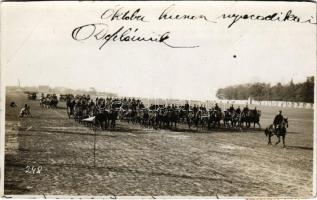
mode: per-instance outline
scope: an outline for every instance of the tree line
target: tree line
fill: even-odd
[[[275,85],[271,85],[266,83],[256,82],[258,83],[241,84],[227,87],[218,89],[216,94],[217,98],[221,99],[236,100],[245,100],[250,97],[255,100],[262,101],[284,101],[299,102],[314,103],[314,76],[308,77],[305,82],[299,83],[294,84],[292,79],[288,84],[284,84],[278,83]]]

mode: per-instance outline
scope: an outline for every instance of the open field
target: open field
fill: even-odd
[[[312,193],[313,159],[313,110],[283,108],[283,114],[289,118],[289,127],[286,139],[286,149],[280,146],[268,146],[263,131],[245,131],[241,132],[217,131],[182,132],[178,131],[145,129],[138,126],[119,122],[118,127],[113,131],[96,132],[96,158],[94,167],[94,132],[68,118],[65,109],[42,109],[37,101],[29,101],[23,93],[7,94],[6,101],[6,139],[5,162],[5,194],[52,195],[136,195],[156,195],[236,196],[310,197]],[[263,128],[271,123],[278,110],[276,107],[257,107],[262,110],[261,124]],[[25,103],[30,105],[33,118],[18,119],[19,108]],[[42,167],[41,173],[26,173],[27,166]],[[18,108],[10,108],[10,101],[16,101]],[[273,142],[277,141],[274,136]]]

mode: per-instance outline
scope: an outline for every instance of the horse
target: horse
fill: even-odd
[[[282,122],[279,124],[274,128],[274,125],[272,124],[267,127],[264,132],[265,132],[265,134],[268,138],[268,145],[272,145],[271,137],[274,135],[276,135],[278,139],[278,141],[274,144],[276,145],[280,143],[280,137],[282,137],[283,144],[283,148],[285,148],[285,139],[288,126],[288,118],[283,118]]]
[[[118,113],[119,111],[115,109],[110,109],[112,110],[108,111],[108,121],[110,122],[110,126],[112,129],[115,128],[116,124],[116,120],[118,119]]]
[[[231,123],[232,126],[232,114],[229,110],[225,110],[227,111],[224,111],[224,115],[223,119],[224,125],[225,127],[229,127]]]
[[[240,124],[240,128],[243,124],[244,123],[246,124],[246,128],[250,128],[252,122],[253,124],[253,128],[255,128],[256,123],[261,129],[260,121],[261,111],[259,110],[248,110],[250,111],[241,113],[240,117],[239,126]]]
[[[232,128],[233,127],[239,127],[240,123],[239,125],[240,118],[240,114],[236,112],[232,112],[231,121]]]
[[[211,127],[215,128],[219,128],[221,126],[220,121],[222,120],[223,116],[222,112],[219,110],[212,110],[214,111],[209,111],[208,129],[212,128]]]
[[[271,138],[274,134],[274,130],[275,132],[273,124],[270,124],[264,131],[264,132],[266,136],[267,138],[268,136],[268,145],[272,145]]]
[[[81,122],[81,121],[83,118],[83,111],[81,103],[78,101],[77,101],[74,106],[73,110],[73,114],[75,121],[80,122]]]
[[[187,113],[188,112],[184,109],[180,109],[178,114],[179,122],[182,123],[186,123]]]
[[[141,113],[143,113],[141,121],[141,125],[145,126],[146,127],[150,125],[150,115],[148,110],[143,110],[143,112]]]
[[[58,100],[56,96],[54,94],[53,96],[47,95],[47,97],[42,96],[40,100],[40,105],[45,108],[57,108]]]
[[[74,112],[75,100],[69,98],[68,97],[66,101],[67,113],[70,120],[71,116],[74,116]]]
[[[99,110],[97,106],[94,111],[95,121],[95,127],[100,126],[101,130],[106,130],[108,128],[109,124],[109,112],[106,110],[102,108],[100,109]]]
[[[131,120],[132,123],[136,123],[137,122],[137,118],[138,114],[136,110],[132,110],[130,109],[128,110],[123,112],[123,114],[121,114],[121,119],[125,119],[129,124]]]
[[[193,118],[194,126],[195,124],[197,131],[198,129],[200,124],[202,127],[202,111],[200,110],[195,113],[194,114]]]
[[[260,121],[261,111],[259,110],[251,110],[249,116],[249,122],[250,124],[253,123],[253,128],[255,128],[255,124],[256,124],[260,127],[258,128],[261,128]]]
[[[191,128],[192,123],[196,122],[195,121],[195,116],[194,112],[190,110],[190,111],[187,112],[186,118],[186,122],[189,128],[190,130]]]
[[[36,100],[37,96],[36,93],[33,92],[33,93],[28,94],[28,99],[32,100]]]
[[[239,125],[241,128],[245,122],[245,127],[248,128],[250,127],[250,112],[243,112],[240,114],[240,118]]]
[[[171,125],[172,128],[174,124],[174,128],[178,127],[177,126],[177,125],[179,118],[178,111],[174,109],[171,110],[167,111],[167,118],[168,116],[167,121],[169,127]]]
[[[285,139],[288,126],[288,118],[283,118],[283,121],[281,123],[277,125],[276,130],[276,136],[278,137],[278,141],[274,144],[276,145],[280,143],[280,137],[282,137],[283,144],[283,148],[285,148]]]
[[[201,117],[201,124],[202,128],[206,128],[208,125],[209,117],[207,113],[203,113]]]

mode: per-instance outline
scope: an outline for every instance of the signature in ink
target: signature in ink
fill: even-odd
[[[88,24],[78,27],[73,30],[71,35],[74,40],[79,41],[83,41],[92,38],[96,40],[101,41],[101,44],[99,48],[101,50],[107,43],[112,42],[151,42],[160,43],[165,45],[171,48],[194,48],[199,46],[181,46],[171,45],[168,41],[172,32],[168,31],[162,33],[151,36],[144,36],[139,28],[133,28],[131,27],[127,28],[123,26],[114,31],[110,31],[108,25],[104,23],[95,23],[93,24]]]

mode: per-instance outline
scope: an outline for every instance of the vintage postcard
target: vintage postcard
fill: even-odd
[[[75,197],[115,199],[120,198],[237,198],[241,197],[310,198],[316,196],[316,130],[314,124],[316,69],[316,4],[312,2],[215,1],[175,1],[43,2],[2,2],[1,8],[1,196],[6,197],[66,198]]]

